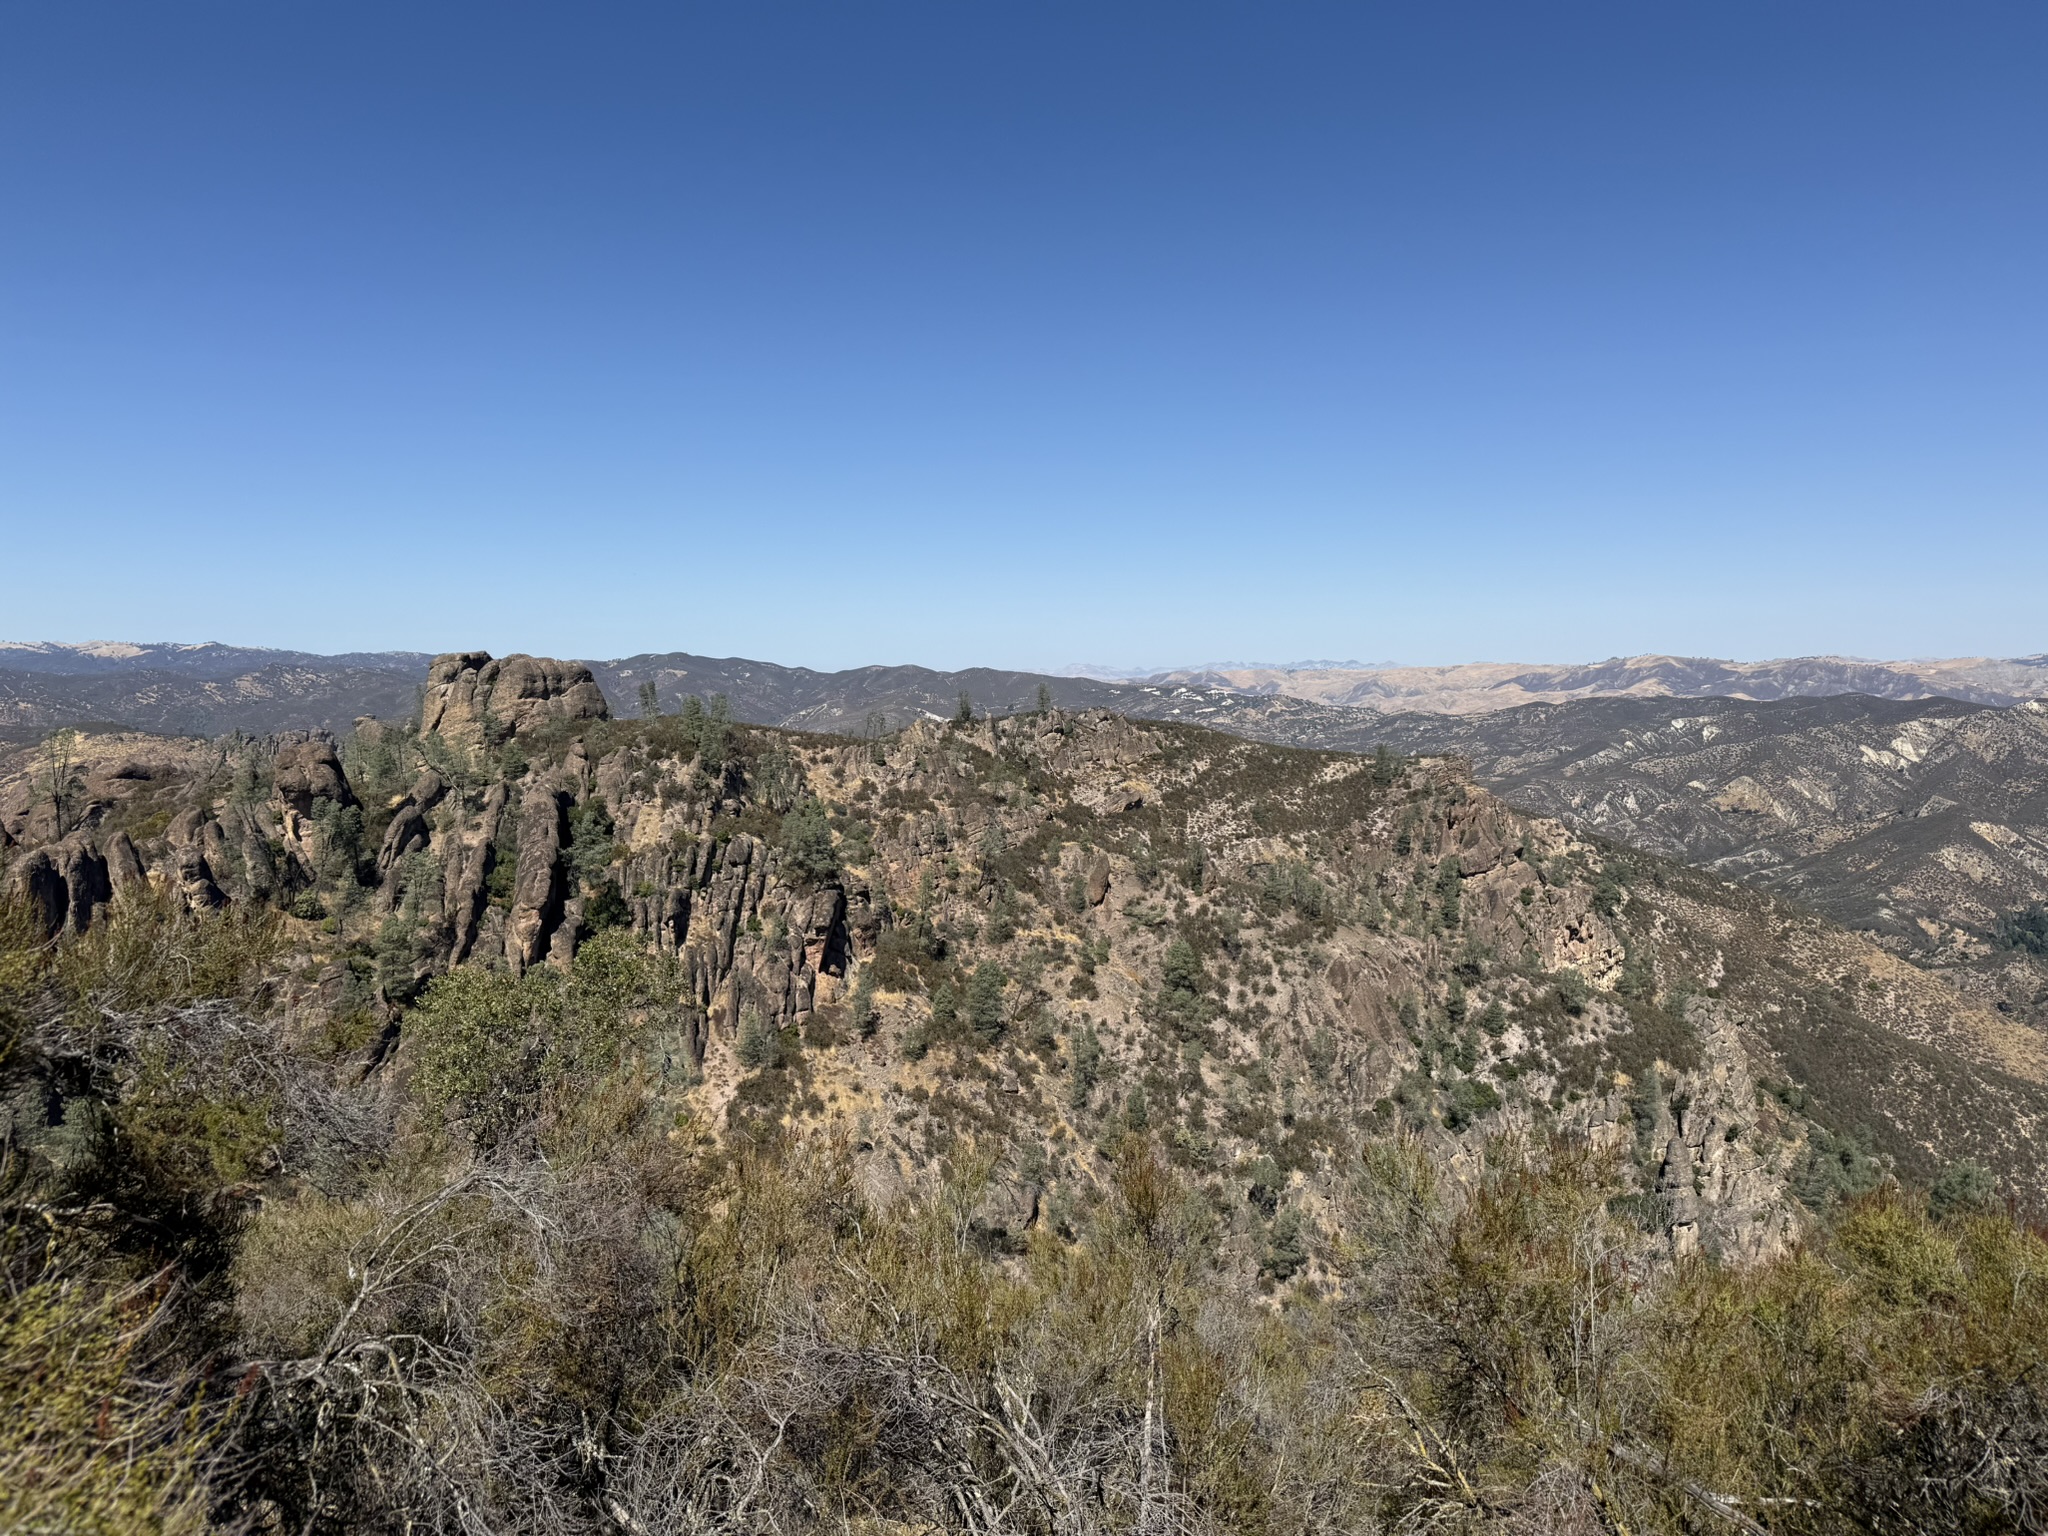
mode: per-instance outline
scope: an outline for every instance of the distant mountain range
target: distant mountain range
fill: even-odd
[[[213,642],[190,644],[177,643],[93,642],[77,643],[0,641],[0,671],[70,676],[127,675],[147,671],[218,680],[271,669],[396,671],[423,676],[432,654],[397,651],[330,654],[231,646]]]
[[[1486,713],[1525,704],[1611,696],[1694,698],[1723,697],[1761,701],[1854,694],[1893,699],[1944,697],[2000,705],[2048,695],[2048,653],[2013,659],[1974,658],[1890,661],[1837,657],[1809,657],[1750,662],[1654,655],[1619,658],[1589,665],[1535,666],[1513,663],[1486,663],[1439,667],[1207,667],[1155,674],[1141,681],[1277,695],[1342,706],[1452,714]]]
[[[587,662],[617,709],[630,712],[642,682],[652,681],[665,704],[687,693],[727,695],[740,719],[824,731],[860,730],[874,714],[899,725],[921,715],[950,716],[964,690],[983,711],[1033,708],[1041,686],[1063,707],[1105,707],[1145,717],[1186,719],[1301,745],[1353,747],[1385,740],[1380,715],[1485,716],[1525,705],[1607,698],[1767,701],[1860,695],[1891,700],[1947,699],[2001,707],[2048,695],[2048,654],[2017,658],[1888,661],[1817,657],[1755,662],[1645,655],[1588,665],[1538,667],[1504,662],[1436,667],[1317,663],[1205,666],[1133,678],[1110,675],[1114,669],[1071,669],[1066,676],[984,668],[945,672],[916,666],[872,666],[832,672],[676,652]],[[405,715],[431,657],[399,650],[325,655],[217,644],[0,642],[0,728],[14,734],[87,721],[199,734],[305,726],[344,729],[358,715]]]
[[[1191,667],[1124,667],[1100,663],[1076,663],[1060,669],[1059,675],[1091,678],[1104,681],[1144,681],[1173,677],[1195,672],[1225,672],[1244,669],[1285,673],[1312,671],[1382,671],[1396,669],[1402,664],[1392,661],[1369,662],[1320,659],[1291,662],[1264,662],[1222,661],[1202,663]]]

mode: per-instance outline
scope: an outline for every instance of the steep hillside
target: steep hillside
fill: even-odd
[[[2048,1025],[2048,974],[2037,958],[2001,940],[2016,917],[2048,901],[2048,709],[2036,702],[1999,710],[1944,700],[1899,702],[1849,697],[1759,704],[1707,699],[1677,714],[1669,704],[1632,700],[1585,700],[1468,717],[1390,716],[1375,722],[1385,740],[1406,750],[1451,751],[1468,758],[1478,779],[1511,801],[1633,846],[1660,852],[1794,899],[1942,974],[1972,994],[2038,1024]]]

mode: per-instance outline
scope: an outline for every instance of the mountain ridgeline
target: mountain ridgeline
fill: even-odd
[[[431,659],[415,707],[349,728],[178,739],[107,729],[18,750],[0,784],[11,1281],[0,1381],[23,1383],[60,1347],[93,1370],[0,1435],[13,1503],[50,1526],[345,1530],[796,1531],[1816,1530],[2023,1529],[2041,1506],[2048,1246],[2010,1214],[2048,1210],[2048,1036],[1881,944],[1774,893],[1508,805],[1453,755],[1278,746],[1175,719],[1070,705],[1023,673],[933,696],[939,674],[748,678],[750,664],[642,657],[607,675],[576,662],[464,652]],[[1545,759],[1642,779],[1748,777],[1800,730],[1858,757],[1862,714],[1762,723],[1716,704],[1699,724],[1521,722],[1492,775]],[[1947,704],[1885,722],[1922,765],[2008,712]],[[1755,847],[1748,823],[1700,833],[1640,790],[1633,813],[1700,863]],[[1829,827],[1899,799],[1885,763]],[[745,723],[779,704],[822,730]],[[1778,837],[1829,840],[1785,805]]]
[[[983,713],[1014,714],[1049,705],[1197,724],[1272,743],[1327,750],[1462,756],[1481,785],[1538,814],[1788,896],[1940,973],[1977,1000],[2048,1027],[2048,968],[2022,939],[2048,904],[2048,710],[2048,661],[1877,663],[1821,658],[1749,664],[1649,656],[1579,668],[1214,669],[1126,683],[1005,671],[870,667],[832,673],[670,652],[586,664],[613,714],[723,696],[736,722],[856,735],[949,719],[965,693]],[[399,652],[326,657],[225,646],[17,646],[0,650],[0,734],[31,746],[56,727],[83,724],[202,735],[312,729],[344,735],[357,718],[416,719],[429,657]]]

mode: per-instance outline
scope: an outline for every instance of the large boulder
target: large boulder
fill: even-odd
[[[345,806],[356,804],[356,798],[346,778],[334,741],[323,733],[294,733],[281,737],[274,763],[274,782],[279,799],[300,816],[310,815],[314,800],[325,799]]]
[[[1111,866],[1107,855],[1099,851],[1094,856],[1085,873],[1086,887],[1086,899],[1091,907],[1100,907],[1107,897],[1111,883]]]
[[[147,877],[141,858],[128,833],[124,830],[115,832],[105,845],[104,849],[110,885],[116,895],[132,892],[139,893],[147,889]]]
[[[376,866],[380,879],[388,878],[400,859],[408,854],[428,847],[431,837],[427,814],[445,797],[447,786],[439,774],[430,768],[424,770],[395,808],[378,853]]]
[[[168,845],[167,870],[170,886],[187,907],[195,911],[216,909],[225,905],[227,899],[220,887],[213,867],[206,855],[206,826],[215,825],[203,809],[193,808],[180,813],[170,824],[165,837]]]
[[[516,654],[495,660],[485,651],[439,655],[430,666],[422,709],[422,730],[472,749],[497,745],[509,736],[552,720],[598,720],[608,718],[608,705],[588,668],[578,663]]]
[[[86,781],[87,800],[96,803],[112,803],[176,778],[177,768],[173,763],[132,756],[101,764],[89,774]]]
[[[85,833],[74,833],[60,842],[33,851],[17,860],[8,873],[8,894],[26,904],[47,937],[63,932],[82,933],[89,927],[97,910],[112,899],[113,893],[107,862],[94,841]]]

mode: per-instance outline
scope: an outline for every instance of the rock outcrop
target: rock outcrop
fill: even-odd
[[[423,771],[394,810],[377,854],[376,867],[380,880],[388,879],[399,860],[408,854],[427,848],[431,837],[428,815],[446,796],[447,785],[440,775],[430,768]]]
[[[566,797],[552,789],[534,785],[526,790],[519,815],[516,870],[507,933],[506,961],[516,972],[534,964],[549,953],[549,945],[563,912],[565,881],[560,862]]]
[[[25,902],[47,936],[88,930],[98,909],[110,901],[114,893],[107,862],[93,839],[83,832],[74,832],[63,840],[20,856],[8,869],[8,894]]]
[[[311,815],[315,800],[327,800],[346,807],[358,803],[347,778],[334,741],[323,733],[290,733],[280,739],[273,762],[273,782],[280,802],[301,816]]]
[[[496,659],[485,652],[449,653],[436,658],[429,670],[422,712],[422,730],[472,750],[495,746],[512,735],[552,720],[597,720],[609,717],[605,699],[588,668],[578,663],[518,654]]]
[[[167,872],[172,889],[188,908],[197,911],[219,909],[227,899],[216,878],[213,863],[207,858],[205,829],[212,828],[215,838],[219,836],[218,824],[203,809],[193,808],[182,813],[172,821],[167,831]]]
[[[1086,874],[1086,899],[1091,907],[1100,907],[1107,897],[1111,882],[1111,867],[1107,856],[1098,852],[1090,862]]]
[[[148,882],[145,868],[129,834],[124,830],[115,832],[105,843],[104,852],[110,884],[116,897],[146,889]]]
[[[486,903],[486,888],[495,855],[495,843],[508,798],[507,786],[500,780],[486,792],[480,814],[449,851],[444,884],[444,906],[450,934],[449,965],[457,965],[466,960],[477,940],[479,925]]]

